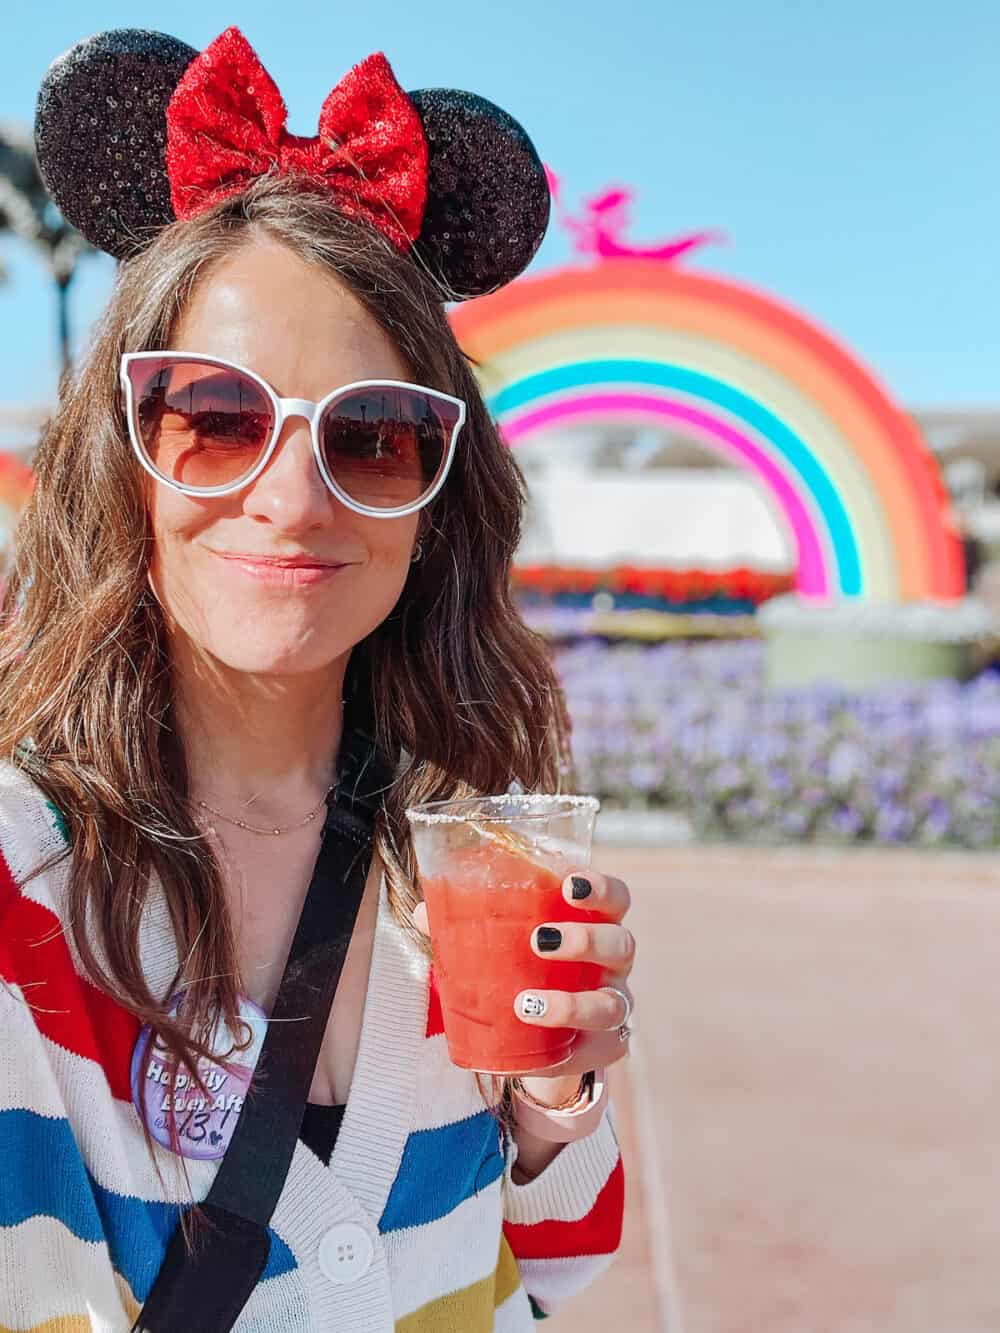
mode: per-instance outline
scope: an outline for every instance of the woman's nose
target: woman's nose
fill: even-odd
[[[265,470],[247,490],[244,501],[244,511],[259,521],[270,523],[283,530],[291,532],[315,528],[330,520],[332,497],[318,470],[313,452],[309,423],[299,417],[293,417],[285,422],[275,450]]]

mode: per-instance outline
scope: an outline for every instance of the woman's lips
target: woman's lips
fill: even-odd
[[[324,582],[341,570],[351,566],[347,563],[328,562],[306,557],[271,557],[248,554],[215,552],[221,559],[235,566],[248,576],[260,582],[286,587],[307,587]]]

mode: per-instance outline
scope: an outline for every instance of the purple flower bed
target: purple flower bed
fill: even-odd
[[[948,680],[853,693],[832,685],[778,691],[764,685],[762,645],[757,642],[669,643],[648,647],[585,641],[553,652],[573,721],[573,748],[581,786],[614,807],[671,808],[686,813],[701,836],[774,841],[870,842],[986,848],[1000,846],[1000,676],[990,673],[964,684]]]

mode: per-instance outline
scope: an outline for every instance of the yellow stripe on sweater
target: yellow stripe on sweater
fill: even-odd
[[[495,1290],[495,1306],[499,1306],[511,1296],[520,1285],[520,1275],[516,1259],[507,1241],[506,1236],[501,1235],[501,1244],[497,1268],[495,1276],[496,1283]]]
[[[427,1303],[395,1323],[395,1333],[492,1333],[494,1325],[494,1310],[511,1296],[520,1285],[520,1276],[515,1258],[505,1237],[501,1237],[501,1242],[497,1266],[494,1272],[475,1284]]]
[[[16,1329],[7,1325],[0,1325],[0,1333],[93,1333],[93,1327],[89,1317],[85,1314],[56,1316],[30,1326],[23,1326]]]

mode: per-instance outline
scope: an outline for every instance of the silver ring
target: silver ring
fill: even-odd
[[[618,1029],[619,1041],[625,1042],[631,1033],[630,1021],[633,1013],[633,1002],[631,997],[625,990],[613,985],[606,985],[599,989],[613,993],[621,998],[625,1005],[625,1013]]]

